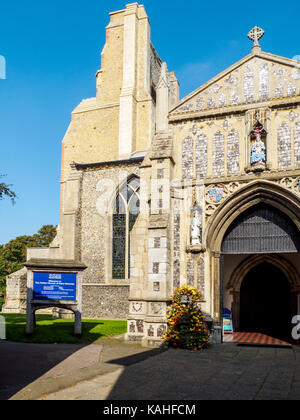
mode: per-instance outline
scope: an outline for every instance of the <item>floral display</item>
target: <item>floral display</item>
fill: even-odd
[[[194,287],[186,285],[176,289],[172,299],[172,303],[168,312],[168,328],[163,338],[168,346],[175,348],[182,348],[195,351],[196,350],[205,348],[207,346],[210,335],[205,321],[205,316],[200,309],[198,304],[203,298],[202,293]]]

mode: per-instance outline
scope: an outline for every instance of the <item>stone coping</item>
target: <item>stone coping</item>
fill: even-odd
[[[141,157],[133,157],[129,159],[125,159],[112,161],[101,162],[89,163],[76,163],[74,162],[73,164],[77,170],[84,170],[94,168],[99,168],[105,166],[125,165],[129,164],[140,163],[145,159],[145,155]]]
[[[67,269],[80,270],[84,270],[88,267],[83,263],[75,260],[55,259],[39,259],[33,258],[23,264],[25,267],[30,268],[40,268],[49,269],[54,268],[52,269],[60,268]]]

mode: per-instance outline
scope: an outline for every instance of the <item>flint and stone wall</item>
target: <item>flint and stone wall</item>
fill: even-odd
[[[85,285],[83,288],[83,316],[88,318],[103,319],[127,319],[129,308],[129,285],[119,286],[111,286],[107,285],[103,286]]]
[[[112,215],[116,190],[120,184],[133,174],[138,174],[138,167],[134,165],[126,167],[110,165],[93,170],[83,171],[80,221],[78,220],[81,230],[80,229],[81,258],[88,267],[83,274],[83,316],[94,318],[127,319],[128,311],[129,284],[128,280],[116,280],[112,278]]]

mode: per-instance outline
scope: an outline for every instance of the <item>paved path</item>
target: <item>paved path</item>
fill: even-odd
[[[120,367],[121,361],[110,361],[117,364],[116,370],[82,382],[71,388],[52,394],[45,398],[51,400],[59,399],[78,400],[167,400],[245,400],[262,399],[277,400],[295,399],[300,400],[300,349],[240,347],[233,344],[216,345],[205,351],[199,352],[192,352],[180,350],[169,350],[155,355],[137,363]]]
[[[89,345],[57,344],[30,344],[9,342],[0,340],[0,400],[8,399],[22,388],[40,378],[41,379],[51,378],[72,373],[72,371],[90,367],[99,363],[102,346],[93,344]]]
[[[0,395],[1,399],[13,399],[26,400],[30,399],[109,400],[188,400],[289,399],[300,399],[300,347],[288,348],[240,347],[233,343],[211,346],[208,350],[196,352],[180,350],[145,349],[137,345],[128,344],[118,339],[103,339],[100,346],[48,345],[0,343],[0,358],[1,368]]]
[[[150,350],[137,345],[130,345],[117,338],[102,339],[100,344],[78,345],[54,344],[28,344],[0,341],[0,400],[10,399],[17,400],[42,399],[47,395],[68,388],[73,387],[79,382],[112,372],[121,367],[137,363],[161,350]],[[105,363],[112,358],[118,359],[119,365],[115,363]]]

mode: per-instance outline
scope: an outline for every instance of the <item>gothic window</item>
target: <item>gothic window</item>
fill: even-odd
[[[134,177],[127,180],[127,181],[119,190],[115,202],[113,212],[113,228],[112,261],[112,275],[113,279],[125,279],[130,278],[130,235],[140,211],[140,195],[139,197],[140,182],[139,178]]]

